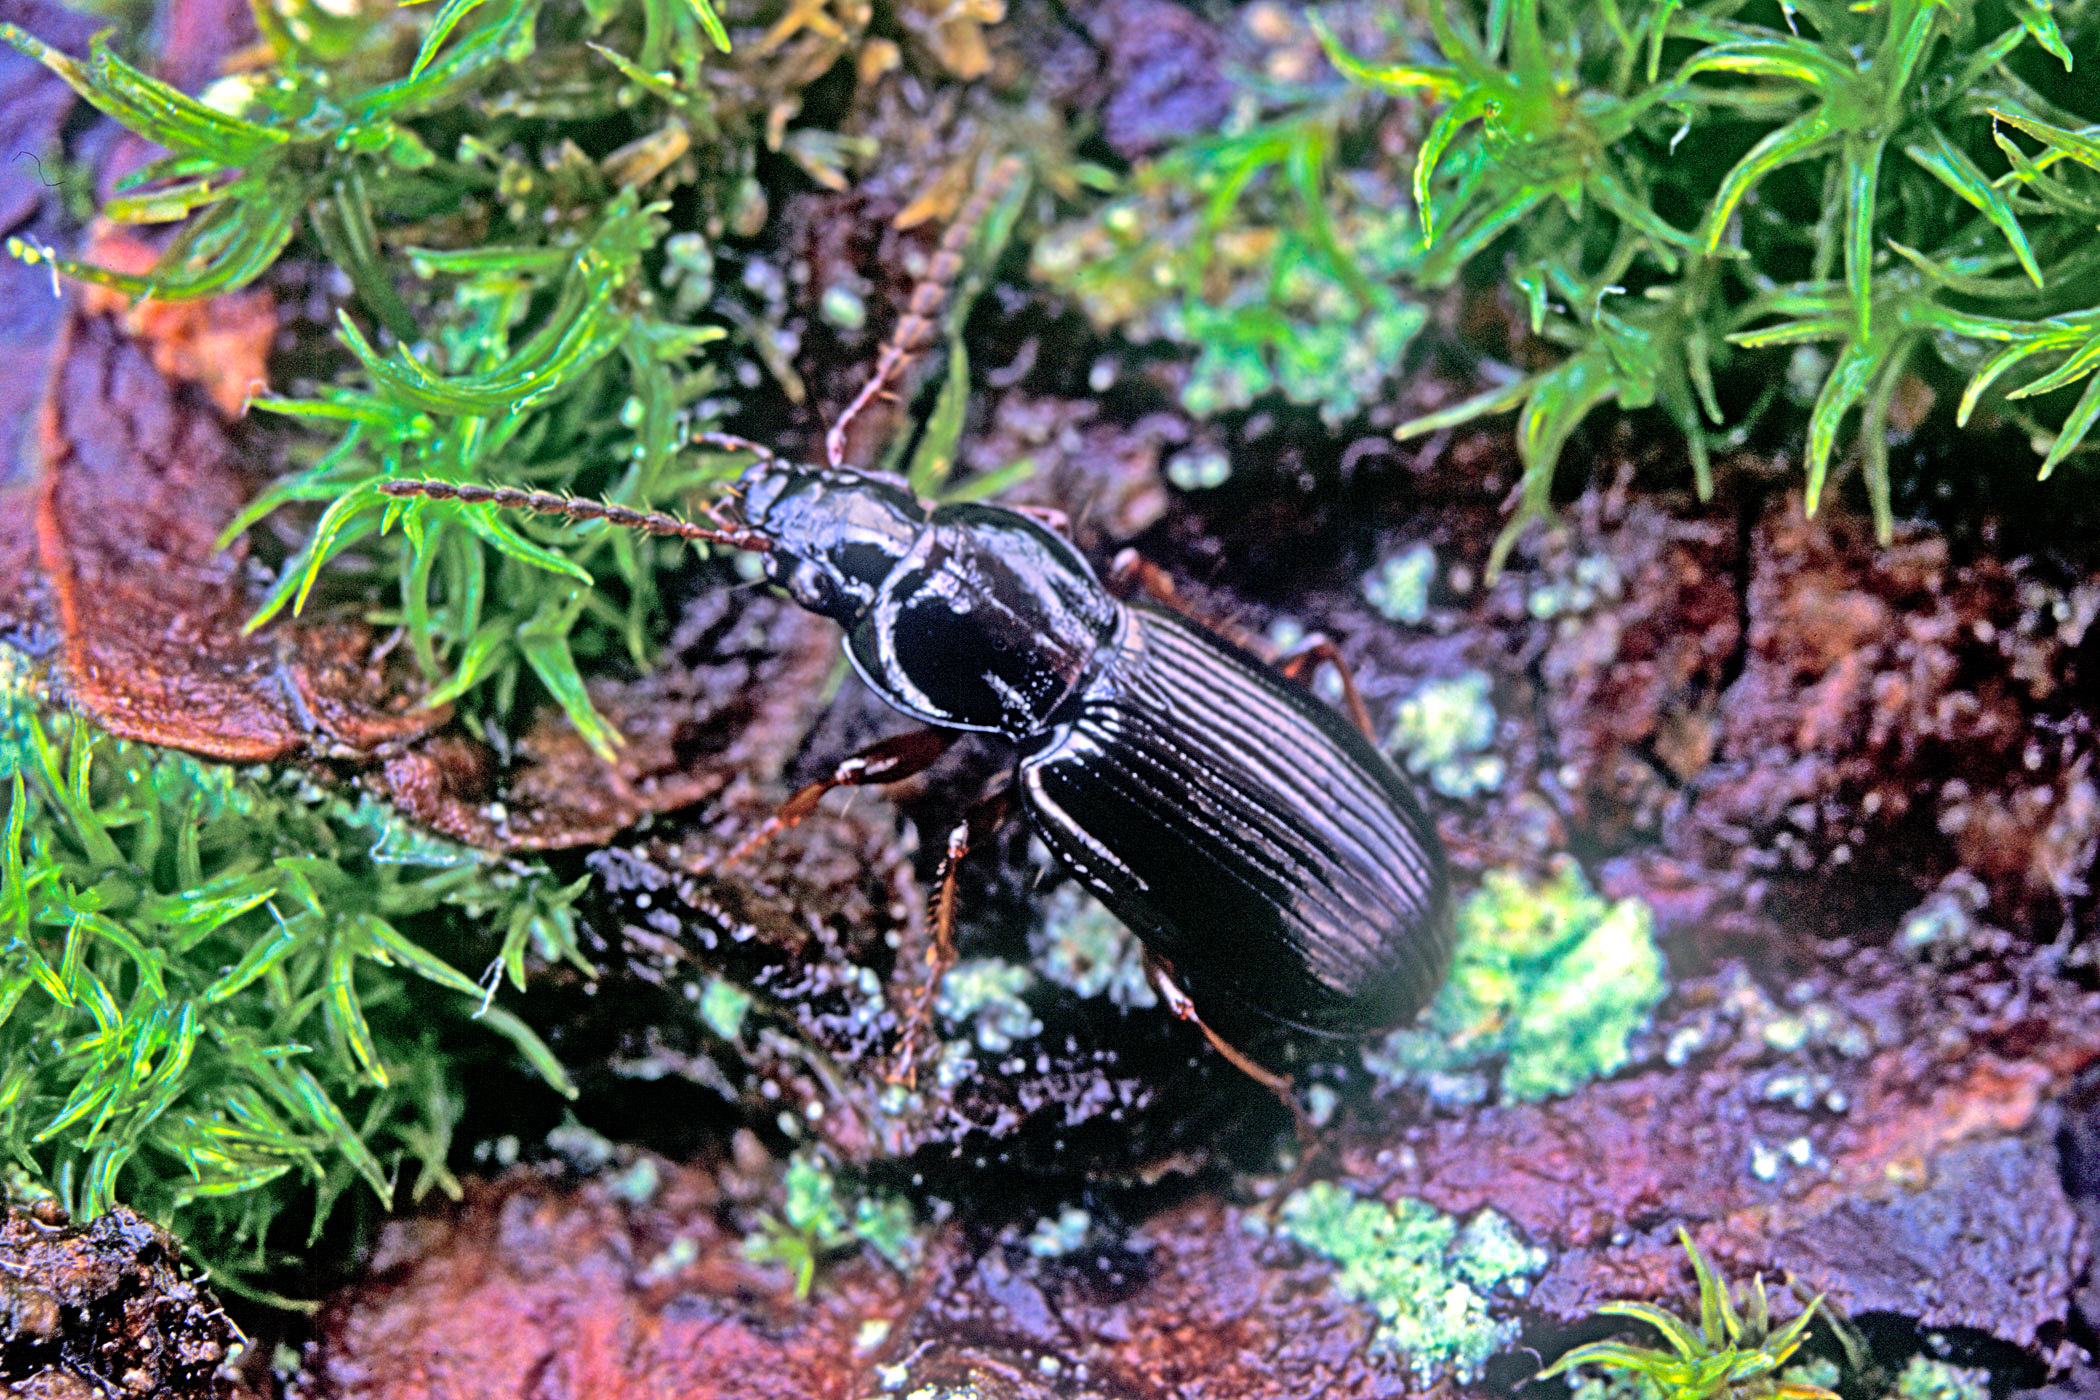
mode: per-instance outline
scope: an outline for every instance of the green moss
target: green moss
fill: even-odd
[[[754,1000],[749,992],[718,976],[709,976],[706,981],[700,995],[700,1016],[708,1028],[725,1040],[734,1041],[740,1038],[745,1020]]]
[[[948,1024],[968,1027],[977,1048],[990,1053],[1003,1053],[1019,1041],[1038,1035],[1043,1027],[1021,996],[1034,985],[1035,975],[1028,967],[994,958],[959,961],[944,974],[936,1001],[937,1012]]]
[[[1394,188],[1377,181],[1332,180],[1357,100],[1331,85],[1278,113],[1259,102],[1241,103],[1218,132],[1139,169],[1119,198],[1082,219],[1047,232],[1036,247],[1034,269],[1043,280],[1075,297],[1099,327],[1116,327],[1132,338],[1186,347],[1193,357],[1182,395],[1184,406],[1201,417],[1244,407],[1270,392],[1315,408],[1331,423],[1345,422],[1381,396],[1401,355],[1426,321],[1425,312],[1403,286],[1420,242],[1416,219]],[[1274,9],[1273,19],[1310,45],[1303,20]]]
[[[1803,1344],[1823,1299],[1816,1297],[1793,1319],[1775,1327],[1761,1276],[1744,1292],[1740,1305],[1683,1229],[1678,1232],[1698,1282],[1699,1312],[1692,1323],[1646,1301],[1613,1301],[1599,1306],[1598,1314],[1639,1320],[1662,1335],[1668,1349],[1640,1347],[1617,1341],[1590,1342],[1573,1348],[1539,1373],[1541,1380],[1575,1370],[1574,1391],[1603,1400],[1838,1400],[1833,1391],[1788,1363]],[[1839,1339],[1856,1361],[1865,1354],[1841,1329]],[[1585,1367],[1596,1368],[1587,1381],[1581,1378]]]
[[[1898,1376],[1891,1394],[1899,1400],[1988,1400],[1991,1393],[1988,1371],[1981,1368],[1965,1368],[1920,1354],[1912,1357]]]
[[[1392,621],[1411,625],[1420,623],[1427,614],[1429,593],[1436,576],[1437,562],[1434,550],[1428,544],[1418,544],[1389,558],[1363,580],[1363,595],[1381,615]]]
[[[1122,203],[1042,246],[1038,271],[1078,295],[1098,321],[1194,348],[1188,406],[1210,412],[1276,389],[1295,397],[1320,386],[1335,418],[1392,396],[1414,307],[1450,285],[1498,281],[1547,361],[1522,374],[1489,365],[1478,397],[1401,426],[1403,439],[1513,409],[1524,472],[1518,512],[1490,560],[1497,567],[1522,526],[1549,515],[1554,471],[1578,424],[1602,406],[1659,411],[1683,436],[1696,488],[1711,493],[1713,457],[1777,414],[1800,443],[1810,511],[1852,451],[1883,538],[1892,530],[1890,444],[1905,435],[1899,386],[1920,376],[1958,398],[1957,418],[2006,417],[2027,429],[2044,475],[2084,448],[2100,410],[2100,255],[2089,235],[2100,206],[2100,158],[2088,134],[2100,107],[2080,73],[2100,59],[2100,19],[2089,6],[2014,3],[1742,6],[1735,0],[1600,6],[1572,0],[1464,1],[1407,11],[1335,7],[1345,39],[1319,30],[1341,85],[1296,56],[1296,23],[1264,18],[1283,65],[1252,63],[1227,128],[1140,166]],[[1301,350],[1352,336],[1365,355],[1334,354],[1325,376],[1292,374]]]
[[[381,1202],[456,1187],[447,1168],[451,1139],[477,1059],[508,1050],[564,1093],[574,1093],[549,1051],[475,976],[432,950],[430,939],[459,946],[472,961],[522,977],[528,956],[576,956],[571,887],[558,886],[537,864],[506,862],[408,830],[381,809],[311,788],[295,774],[275,777],[112,740],[65,714],[41,716],[19,683],[0,700],[0,792],[6,796],[0,851],[0,1143],[8,1158],[85,1217],[119,1199],[174,1226],[214,1266],[249,1271],[274,1263],[272,1221],[287,1212],[316,1231],[342,1193],[360,1184]],[[473,927],[504,929],[501,943],[474,941]]]
[[[1039,1258],[1060,1258],[1074,1253],[1083,1247],[1092,1234],[1093,1220],[1090,1212],[1080,1207],[1065,1207],[1054,1216],[1046,1215],[1039,1218],[1026,1241],[1028,1252]]]
[[[1409,772],[1426,774],[1433,788],[1447,796],[1461,799],[1499,788],[1507,767],[1491,750],[1495,738],[1496,713],[1489,696],[1491,681],[1485,673],[1474,671],[1449,680],[1431,680],[1421,683],[1398,707],[1386,748],[1400,757]]]
[[[911,1206],[900,1197],[843,1188],[814,1152],[797,1152],[790,1158],[783,1179],[783,1203],[780,1216],[762,1215],[759,1230],[744,1241],[744,1253],[754,1260],[784,1264],[794,1273],[797,1297],[808,1297],[820,1259],[857,1242],[867,1244],[902,1270],[916,1259],[919,1246]]]
[[[1577,865],[1568,860],[1542,885],[1510,872],[1491,872],[1457,913],[1457,946],[1453,971],[1418,1027],[1396,1032],[1365,1059],[1376,1074],[1389,1081],[1416,1084],[1447,1105],[1478,1101],[1495,1081],[1504,1100],[1534,1100],[1568,1093],[1589,1080],[1613,1073],[1628,1061],[1630,1038],[1645,1025],[1668,988],[1648,909],[1636,899],[1609,904],[1591,892]]]
[[[310,428],[291,471],[228,527],[231,536],[284,506],[320,510],[257,615],[302,607],[327,571],[362,597],[385,597],[372,620],[400,626],[435,695],[502,722],[533,688],[559,703],[601,753],[617,742],[588,700],[582,668],[622,656],[643,665],[662,623],[657,579],[683,552],[598,526],[512,518],[454,502],[387,500],[376,488],[386,476],[515,482],[668,509],[738,464],[684,449],[717,412],[736,364],[768,363],[766,319],[779,311],[742,279],[716,279],[718,258],[760,267],[758,257],[724,249],[765,222],[766,198],[754,179],[768,112],[792,98],[796,69],[781,56],[732,71],[721,24],[705,1],[448,0],[432,7],[261,10],[263,63],[191,97],[129,65],[102,44],[82,63],[5,24],[0,37],[53,69],[89,101],[172,154],[129,179],[101,212],[118,223],[180,223],[166,257],[143,277],[72,263],[17,241],[11,251],[74,277],[171,299],[214,295],[250,284],[288,251],[336,267],[351,293],[335,329],[348,355],[339,379],[255,404]],[[730,350],[731,326],[753,330]]]
[[[1135,936],[1099,902],[1074,883],[1062,884],[1046,903],[1042,925],[1029,936],[1034,967],[1044,978],[1085,998],[1106,994],[1115,1005],[1131,1009],[1155,1006],[1158,998],[1146,975],[1144,949]]]
[[[1521,1296],[1550,1259],[1545,1251],[1522,1244],[1507,1221],[1492,1211],[1481,1211],[1466,1226],[1420,1202],[1405,1198],[1389,1206],[1362,1200],[1332,1183],[1318,1182],[1288,1197],[1280,1213],[1280,1232],[1335,1263],[1334,1287],[1367,1305],[1380,1319],[1374,1346],[1399,1356],[1418,1382],[1426,1386],[1448,1378],[1462,1383],[1477,1378],[1486,1359],[1515,1340],[1516,1323],[1493,1315],[1491,1305],[1497,1295]]]

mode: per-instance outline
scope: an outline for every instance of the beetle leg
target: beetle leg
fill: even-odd
[[[1277,663],[1275,669],[1290,679],[1304,683],[1321,662],[1331,665],[1340,679],[1348,715],[1357,726],[1376,746],[1378,737],[1350,666],[1333,641],[1323,634],[1313,633]]]
[[[732,453],[749,453],[765,464],[778,461],[777,454],[770,448],[758,442],[732,434],[714,431],[707,431],[696,435],[693,440],[701,445]]]
[[[822,797],[834,788],[882,785],[906,779],[933,765],[959,737],[959,733],[926,728],[885,739],[840,762],[829,777],[807,784],[727,853],[714,868],[731,866],[786,829],[793,827],[815,810]]]
[[[1006,508],[1025,516],[1043,525],[1061,537],[1068,540],[1072,538],[1071,521],[1068,513],[1054,507],[1025,504],[1009,504]]]
[[[1315,1139],[1313,1124],[1294,1096],[1294,1078],[1267,1069],[1230,1044],[1201,1018],[1188,994],[1174,981],[1170,963],[1148,952],[1145,957],[1148,978],[1166,1005],[1178,1018],[1193,1023],[1213,1048],[1235,1067],[1276,1095],[1290,1111],[1301,1143],[1312,1143]]]
[[[954,924],[958,867],[974,843],[982,842],[1012,808],[1012,790],[1004,785],[973,804],[950,832],[936,875],[936,894],[929,911],[930,938],[926,958],[926,976],[905,1015],[895,1064],[887,1077],[892,1082],[910,1086],[915,1081],[917,1044],[922,1029],[930,1026],[939,983],[956,959]]]
[[[1182,611],[1174,583],[1166,570],[1140,555],[1135,548],[1127,547],[1117,553],[1111,563],[1105,583],[1111,592],[1124,597],[1140,591],[1165,606]]]

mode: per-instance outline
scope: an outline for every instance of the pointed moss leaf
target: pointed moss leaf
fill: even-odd
[[[1844,262],[1848,294],[1852,312],[1852,333],[1863,340],[1871,334],[1873,233],[1878,184],[1885,139],[1878,134],[1868,141],[1846,140],[1844,156],[1846,199],[1846,223]]]
[[[365,482],[351,488],[330,504],[317,523],[298,561],[299,567],[296,572],[287,567],[287,576],[297,580],[290,604],[295,615],[300,612],[323,567],[335,552],[375,531],[378,523],[370,518],[374,508],[383,505],[386,499],[379,491],[377,482]],[[267,620],[273,610],[266,599],[265,608],[246,624],[246,630],[253,630]]]
[[[969,372],[966,348],[960,336],[950,337],[948,370],[906,474],[913,491],[922,496],[937,494],[952,470],[969,400]]]
[[[2007,397],[2013,399],[2027,398],[2051,392],[2072,383],[2090,373],[2100,364],[2100,333],[2093,333],[2074,349],[2072,354],[2056,369],[2010,392]]]
[[[1393,430],[1394,437],[1401,441],[1424,436],[1466,423],[1478,418],[1516,409],[1533,391],[1541,376],[1529,376],[1484,392],[1453,406],[1405,422]]]
[[[10,23],[0,25],[0,38],[54,72],[88,102],[141,135],[169,149],[206,156],[229,167],[238,167],[290,139],[286,132],[225,114],[138,70],[111,53],[104,34],[93,39],[90,58],[85,64],[60,52]]]
[[[440,48],[463,19],[485,0],[445,0],[439,11],[431,20],[409,71],[410,79],[418,78],[426,69]]]
[[[1345,49],[1322,17],[1315,13],[1310,16],[1310,23],[1329,61],[1337,71],[1358,84],[1397,95],[1409,96],[1425,92],[1435,97],[1450,99],[1460,95],[1464,85],[1453,69],[1400,63],[1385,64],[1365,62]]]
[[[1677,72],[1680,83],[1705,72],[1789,80],[1815,91],[1841,86],[1853,75],[1848,67],[1825,53],[1821,46],[1807,39],[1796,38],[1748,39],[1715,45],[1692,58]]]
[[[710,0],[684,0],[689,13],[717,50],[725,55],[732,50],[725,26]]]
[[[166,997],[166,988],[162,975],[163,959],[159,953],[149,950],[132,931],[105,916],[95,913],[83,913],[77,926],[121,950],[131,962],[140,980],[141,988],[155,998]]]
[[[2046,147],[2091,168],[2100,169],[2100,138],[2067,129],[2015,110],[2008,106],[2000,105],[1988,109],[1992,117],[2014,127],[2042,143]]]
[[[485,625],[471,638],[449,678],[432,689],[424,698],[423,707],[432,708],[449,703],[475,687],[493,670],[512,638],[512,628],[499,622]]]
[[[2041,479],[2047,479],[2058,464],[2083,443],[2100,411],[2100,376],[2089,381],[2064,423],[2042,464],[2038,474]]]
[[[658,99],[674,106],[681,103],[685,96],[671,74],[649,72],[622,55],[594,41],[585,45],[610,63],[631,82]]]
[[[483,990],[478,984],[443,960],[405,937],[385,920],[361,915],[356,920],[358,927],[370,941],[373,953],[413,970],[426,980],[479,999]]]
[[[1854,341],[1845,345],[1819,392],[1811,414],[1808,453],[1809,473],[1804,507],[1807,515],[1814,516],[1843,417],[1862,400],[1878,368],[1883,351],[1881,346]]]
[[[580,1091],[553,1053],[535,1032],[514,1014],[499,1006],[483,1006],[476,1018],[487,1027],[511,1042],[542,1080],[565,1098],[575,1101],[580,1095]]]
[[[2026,32],[2046,51],[2057,58],[2067,73],[2074,69],[2073,55],[2051,11],[2050,0],[2014,0],[2013,8]]]
[[[1708,1349],[1708,1343],[1673,1314],[1652,1304],[1638,1301],[1609,1301],[1598,1306],[1599,1314],[1625,1317],[1644,1322],[1656,1329],[1680,1356],[1690,1360]]]
[[[366,1017],[355,985],[356,963],[362,951],[361,940],[352,941],[349,928],[339,932],[336,946],[330,949],[327,978],[328,1006],[333,1024],[373,1083],[384,1089],[390,1081]]]
[[[2043,277],[2031,247],[2011,205],[1967,155],[1949,141],[1937,127],[1927,127],[1927,141],[1907,143],[1904,150],[1910,158],[1984,215],[2007,238],[2024,272],[2037,288],[2043,286]]]
[[[1548,504],[1553,471],[1567,438],[1592,409],[1622,392],[1627,383],[1612,367],[1602,348],[1578,354],[1538,378],[1525,402],[1517,428],[1517,445],[1525,466],[1523,492],[1536,509]]]
[[[1833,133],[1827,115],[1818,108],[1799,117],[1765,136],[1731,169],[1711,203],[1706,221],[1703,243],[1707,253],[1717,252],[1735,209],[1757,183],[1778,168],[1806,157],[1827,143]]]
[[[561,707],[595,753],[610,762],[623,739],[597,714],[569,646],[568,635],[582,609],[584,594],[579,589],[566,600],[551,599],[517,632],[516,643],[529,666]]]
[[[383,1204],[391,1204],[392,1195],[391,1184],[384,1169],[352,1127],[330,1095],[304,1066],[292,1066],[284,1078],[290,1104],[319,1129],[334,1147],[368,1183]]]
[[[1005,466],[950,487],[939,498],[943,504],[972,502],[993,499],[1031,479],[1040,467],[1035,457],[1024,457]]]
[[[467,529],[502,553],[537,569],[568,577],[586,586],[596,583],[589,571],[565,556],[536,544],[520,535],[501,516],[495,507],[469,505],[458,508],[460,521]]]

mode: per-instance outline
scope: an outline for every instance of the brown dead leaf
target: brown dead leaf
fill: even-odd
[[[257,287],[203,301],[166,301],[149,297],[135,299],[109,288],[90,284],[82,287],[84,311],[118,315],[126,331],[145,346],[156,369],[171,380],[199,385],[225,418],[241,417],[250,398],[267,391],[266,359],[279,325],[273,297],[267,288]],[[106,225],[97,230],[83,261],[121,272],[143,275],[155,266],[160,252],[122,229]]]
[[[429,732],[445,714],[411,708],[411,698],[365,628],[354,624],[280,624],[248,636],[241,629],[256,600],[243,566],[245,547],[215,550],[215,537],[255,484],[224,428],[208,408],[170,382],[113,320],[75,313],[63,334],[39,423],[33,510],[0,522],[0,536],[33,529],[35,562],[60,634],[63,686],[74,701],[114,734],[236,761],[264,761],[300,753],[352,757]],[[0,605],[10,611],[35,605],[26,590]]]

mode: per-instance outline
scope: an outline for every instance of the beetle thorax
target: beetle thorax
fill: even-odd
[[[893,571],[872,607],[848,631],[848,652],[863,677],[895,707],[940,726],[1002,733],[1015,740],[1031,739],[1052,723],[1061,706],[1095,674],[1123,612],[1071,545],[1016,512],[980,505],[948,505],[933,511],[930,527]]]

